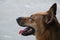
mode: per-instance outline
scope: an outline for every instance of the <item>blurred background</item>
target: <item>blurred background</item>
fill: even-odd
[[[37,40],[34,38],[36,37],[32,35],[30,36],[26,36],[26,37],[18,34],[18,32],[20,29],[24,29],[18,25],[16,21],[16,18],[23,16],[29,16],[33,13],[41,11],[39,12],[43,11],[47,11],[54,3],[57,3],[57,7],[58,5],[57,10],[57,17],[60,22],[60,13],[59,15],[60,11],[60,0],[0,0],[0,40]]]

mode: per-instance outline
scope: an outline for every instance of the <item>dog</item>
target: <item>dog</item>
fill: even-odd
[[[57,4],[55,2],[50,8],[48,11],[44,12],[38,12],[34,14],[33,14],[29,17],[19,17],[16,19],[18,24],[23,27],[27,27],[25,29],[20,31],[19,34],[24,35],[22,36],[27,36],[32,35],[36,36],[36,40],[60,40],[60,25],[57,19],[56,14],[57,8]]]

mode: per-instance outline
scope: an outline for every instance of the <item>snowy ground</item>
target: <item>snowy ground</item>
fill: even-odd
[[[60,19],[60,13],[59,15],[60,11],[60,1],[58,0],[0,0],[0,40],[35,40],[35,37],[33,35],[25,37],[26,36],[22,36],[18,34],[18,31],[23,28],[19,27],[17,23],[16,22],[16,18],[20,17],[21,16],[28,16],[35,12],[43,11],[47,11],[50,7],[52,4],[56,2],[58,4],[58,8],[57,15],[59,21]]]

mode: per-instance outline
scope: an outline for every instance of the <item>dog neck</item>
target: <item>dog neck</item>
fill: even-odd
[[[60,33],[60,26],[58,22],[57,23],[53,23],[51,26],[49,25],[47,26],[48,28],[45,30],[45,28],[42,33],[40,32],[41,30],[38,28],[39,30],[36,32],[36,40],[60,40],[59,37],[60,37],[60,35],[57,34]],[[49,28],[49,27],[51,27]],[[52,27],[53,27],[53,28]],[[58,36],[57,35],[58,35]]]

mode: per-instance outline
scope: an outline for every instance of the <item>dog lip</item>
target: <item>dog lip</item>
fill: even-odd
[[[35,29],[30,26],[25,26],[29,29],[27,31],[23,32],[22,33],[23,36],[33,35],[35,33]]]

